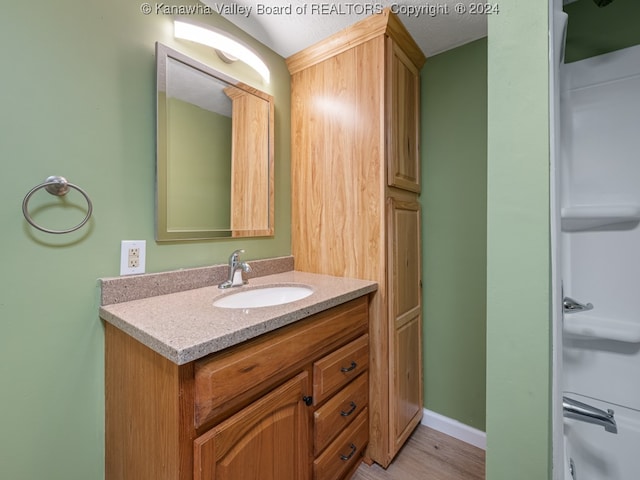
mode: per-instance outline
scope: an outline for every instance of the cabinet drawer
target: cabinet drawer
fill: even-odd
[[[280,383],[302,366],[321,356],[332,349],[367,331],[368,325],[368,297],[362,297],[324,312],[314,315],[308,319],[261,336],[244,344],[195,363],[195,426],[199,427],[216,418],[220,418],[221,414],[256,397]]]
[[[364,454],[366,446],[368,442],[368,410],[366,407],[351,425],[341,433],[335,441],[330,444],[320,457],[314,461],[314,480],[336,480],[340,479],[358,463]]]
[[[368,368],[369,353],[368,340],[368,333],[318,361],[314,363],[313,370],[313,391],[314,405],[319,404],[328,397]]]
[[[314,455],[318,455],[341,431],[353,421],[368,404],[368,373],[365,372],[335,395],[320,408],[314,412],[314,430],[315,434],[314,443]]]

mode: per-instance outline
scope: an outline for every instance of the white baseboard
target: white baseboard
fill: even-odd
[[[484,450],[486,450],[486,433],[464,424],[456,420],[449,418],[424,408],[421,423],[426,426]]]

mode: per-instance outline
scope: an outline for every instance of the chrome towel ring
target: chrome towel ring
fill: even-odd
[[[63,234],[72,232],[77,230],[86,224],[92,214],[93,206],[89,197],[85,191],[76,185],[69,183],[63,176],[49,176],[44,183],[38,185],[31,189],[26,195],[23,201],[22,206],[23,215],[30,225],[39,230],[47,233],[56,234]],[[87,203],[87,213],[84,219],[77,225],[71,228],[64,230],[54,230],[43,227],[35,223],[28,211],[28,203],[34,193],[43,188],[52,195],[61,196],[66,195],[71,187],[83,195]]]

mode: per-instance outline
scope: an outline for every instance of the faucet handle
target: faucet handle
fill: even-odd
[[[243,249],[239,249],[237,250],[236,250],[230,255],[229,260],[229,265],[234,266],[238,263],[240,253],[244,253],[246,251]]]
[[[584,304],[579,302],[569,297],[564,296],[563,301],[563,312],[567,314],[572,313],[581,312],[591,310],[595,307],[590,303]]]

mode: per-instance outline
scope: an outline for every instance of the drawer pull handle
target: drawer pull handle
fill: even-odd
[[[340,414],[341,416],[345,417],[349,416],[356,410],[357,406],[352,400],[350,403],[350,410],[345,412],[346,411],[341,411]]]
[[[356,452],[357,451],[357,447],[352,443],[350,445],[351,452],[347,455],[340,455],[340,459],[344,461],[351,459]]]
[[[342,367],[341,370],[342,373],[347,373],[354,370],[356,367],[357,369],[357,363],[354,361],[352,361],[349,367]]]

